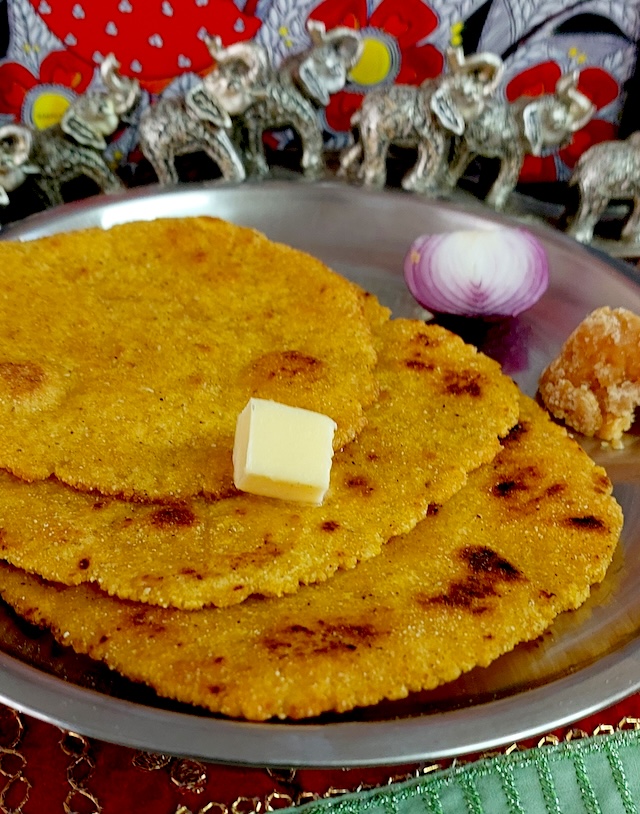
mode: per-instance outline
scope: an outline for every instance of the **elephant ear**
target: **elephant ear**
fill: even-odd
[[[198,118],[209,122],[220,128],[226,129],[230,129],[232,125],[231,118],[228,113],[213,100],[206,92],[200,84],[187,92],[185,99],[185,103],[188,109]]]
[[[541,117],[540,104],[533,102],[526,105],[522,112],[522,118],[524,134],[526,139],[530,146],[531,154],[538,157],[541,154],[543,146],[543,131]]]
[[[338,30],[342,31],[341,36],[335,36],[334,45],[337,49],[347,70],[354,67],[362,55],[363,49],[363,43],[362,38],[357,31],[348,28],[344,29],[334,29],[334,35]]]
[[[330,98],[329,94],[325,86],[319,79],[316,67],[316,58],[312,55],[302,61],[298,69],[298,78],[303,90],[308,97],[317,101],[320,105],[325,107],[329,104]]]
[[[464,133],[465,125],[464,119],[456,108],[449,92],[445,87],[440,87],[431,95],[430,102],[430,106],[431,110],[443,127],[451,132],[455,135],[460,136]]]
[[[62,117],[60,124],[62,131],[67,135],[74,139],[78,144],[100,150],[106,149],[107,144],[103,136],[97,132],[70,106]]]

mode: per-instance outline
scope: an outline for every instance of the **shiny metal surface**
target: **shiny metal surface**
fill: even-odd
[[[227,762],[277,766],[346,766],[417,761],[489,749],[573,722],[640,688],[640,433],[635,429],[623,451],[606,450],[591,442],[584,445],[610,472],[626,517],[622,541],[607,577],[580,610],[562,615],[545,637],[521,646],[486,669],[477,669],[438,690],[342,716],[301,723],[254,724],[217,718],[192,708],[169,704],[125,681],[99,677],[94,664],[47,644],[48,639],[8,617],[0,621],[0,700],[26,712],[84,734],[148,750]],[[270,237],[309,251],[377,294],[398,315],[421,317],[421,312],[405,288],[401,275],[403,255],[416,236],[426,232],[470,228],[490,228],[509,221],[481,205],[458,206],[398,192],[373,192],[331,183],[312,184],[302,181],[229,186],[218,184],[129,193],[70,205],[26,221],[2,234],[5,238],[30,239],[53,232],[92,226],[107,227],[126,220],[207,213],[259,228]],[[469,324],[454,325],[492,355],[498,356],[526,392],[533,396],[540,372],[586,313],[599,305],[624,306],[640,313],[640,278],[634,268],[594,253],[561,234],[533,223],[530,228],[544,241],[550,260],[551,286],[542,301],[515,321],[468,331]]]

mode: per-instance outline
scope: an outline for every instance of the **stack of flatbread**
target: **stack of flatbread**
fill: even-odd
[[[306,717],[404,697],[411,691],[432,688],[539,635],[561,611],[579,606],[606,572],[623,522],[606,474],[486,357],[442,327],[391,317],[375,298],[304,253],[270,241],[258,233],[210,217],[137,223],[0,246],[0,594],[21,616],[50,629],[60,641],[166,696],[231,716],[257,720]],[[330,489],[320,507],[240,493],[233,484],[232,450],[236,418],[252,395],[325,413],[337,423]]]

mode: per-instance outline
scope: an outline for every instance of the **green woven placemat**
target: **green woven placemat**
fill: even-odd
[[[296,809],[302,814],[424,814],[638,814],[640,810],[640,731],[624,731],[613,734],[600,735],[522,751],[458,766],[420,778],[357,794],[347,795],[338,799],[313,802]]]

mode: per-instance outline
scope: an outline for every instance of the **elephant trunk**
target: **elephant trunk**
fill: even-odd
[[[102,62],[100,68],[100,74],[105,85],[114,104],[114,110],[118,115],[122,115],[130,110],[134,105],[138,97],[140,91],[140,87],[137,80],[122,76],[118,71],[120,65],[112,52]]]
[[[569,111],[570,127],[570,132],[575,132],[583,128],[592,118],[596,110],[595,106],[591,100],[577,88],[579,77],[579,71],[573,71],[560,77],[556,83],[555,94],[559,99],[565,103]]]
[[[262,47],[253,42],[237,42],[225,48],[219,36],[212,36],[205,40],[209,52],[219,66],[225,66],[237,61],[244,65],[247,71],[244,81],[245,88],[263,83],[269,71],[269,64],[266,52]]]
[[[477,83],[484,97],[493,96],[504,74],[504,62],[498,55],[490,52],[482,52],[466,56],[461,47],[452,47],[447,50],[447,62],[450,73],[455,76],[462,75],[473,76],[477,79]]]

